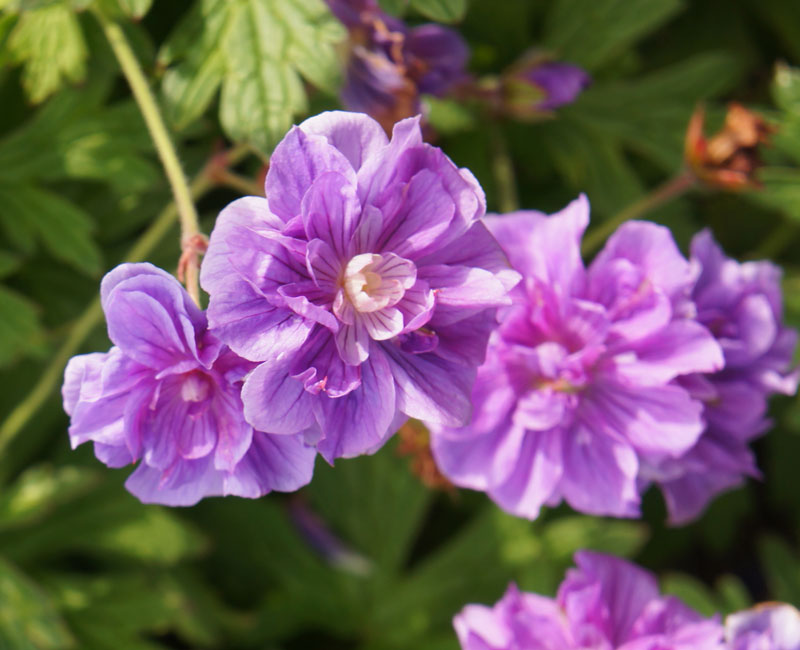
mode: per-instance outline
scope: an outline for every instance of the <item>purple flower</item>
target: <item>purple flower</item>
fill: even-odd
[[[454,619],[454,626],[463,650],[722,650],[723,629],[717,618],[705,619],[674,597],[660,595],[655,577],[633,564],[611,556],[581,550],[574,556],[578,568],[570,570],[561,585],[556,599],[519,591],[512,583],[502,599],[492,608],[479,605],[467,605]]]
[[[800,612],[790,605],[781,603],[766,603],[749,610],[742,611],[728,616],[725,622],[725,634],[729,650],[800,650]]]
[[[380,122],[388,133],[396,121],[421,113],[420,94],[443,95],[452,87],[466,78],[465,68],[469,55],[468,47],[460,35],[454,30],[432,23],[410,28],[400,20],[382,12],[375,2],[367,0],[327,0],[332,12],[350,29],[352,46],[346,73],[346,79],[341,93],[343,103],[349,110],[367,113]]]
[[[240,359],[207,330],[206,318],[172,276],[149,264],[123,264],[106,275],[101,286],[102,305],[107,319],[109,337],[115,345],[108,352],[75,356],[67,366],[62,390],[65,410],[71,417],[69,432],[72,447],[93,440],[96,457],[110,467],[120,467],[142,460],[125,487],[142,501],[176,506],[192,505],[205,496],[232,495],[254,498],[273,490],[292,491],[311,481],[315,451],[305,445],[301,435],[277,436],[255,431],[244,419],[240,392],[244,375],[256,365]]]
[[[513,305],[499,311],[500,327],[493,333],[485,364],[480,368],[473,392],[474,417],[466,427],[431,425],[433,454],[444,474],[457,485],[485,491],[506,511],[534,519],[543,504],[554,505],[564,499],[575,509],[591,514],[637,516],[640,502],[639,470],[642,463],[655,464],[681,456],[695,444],[703,429],[702,404],[674,379],[692,373],[717,371],[723,363],[720,347],[705,327],[690,318],[694,310],[688,296],[694,279],[691,264],[681,255],[667,229],[649,222],[629,222],[618,229],[587,270],[580,259],[580,240],[589,220],[589,205],[583,196],[554,216],[527,211],[489,218],[486,223],[524,279],[512,292]]]
[[[495,307],[509,303],[507,292],[518,280],[496,242],[479,220],[485,209],[483,192],[468,170],[460,170],[438,149],[423,143],[417,118],[398,123],[389,142],[379,124],[363,114],[332,112],[319,115],[292,129],[273,152],[266,182],[266,198],[246,197],[231,204],[219,215],[201,271],[201,282],[210,295],[208,315],[212,331],[239,355],[260,364],[248,377],[242,392],[245,416],[254,427],[272,433],[297,433],[317,424],[322,434],[317,447],[327,460],[375,452],[408,416],[454,426],[469,421],[471,388],[477,366],[483,361],[488,335],[495,322]]]
[[[517,120],[532,120],[541,119],[549,112],[575,101],[579,94],[591,84],[592,80],[588,73],[580,67],[568,63],[550,60],[548,56],[540,52],[533,52],[524,56],[502,75],[501,95],[501,108]]]
[[[691,245],[692,261],[699,268],[699,276],[691,294],[697,308],[697,320],[712,331],[724,352],[725,369],[710,375],[695,375],[681,380],[694,396],[705,403],[706,430],[695,447],[681,458],[663,463],[646,473],[661,484],[673,523],[682,523],[696,517],[716,494],[741,483],[745,476],[759,476],[749,443],[767,429],[770,423],[766,416],[768,396],[777,393],[791,395],[797,391],[798,371],[790,369],[797,333],[783,325],[779,268],[768,262],[749,262],[741,264],[725,256],[709,231],[704,231],[695,236]]]

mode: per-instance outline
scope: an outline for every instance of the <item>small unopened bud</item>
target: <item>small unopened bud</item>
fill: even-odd
[[[501,100],[501,111],[513,118],[524,121],[534,121],[549,117],[555,109],[574,102],[580,93],[591,84],[591,78],[587,72],[576,65],[551,60],[547,54],[540,52],[531,52],[523,57],[503,74],[500,84]]]

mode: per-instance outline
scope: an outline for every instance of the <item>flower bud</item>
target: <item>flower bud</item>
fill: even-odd
[[[688,166],[699,180],[711,186],[728,190],[761,187],[754,176],[761,165],[759,154],[760,145],[767,144],[769,136],[774,130],[762,117],[737,103],[731,103],[722,129],[708,139],[704,136],[705,111],[701,106],[697,108],[690,119],[685,140],[685,159]]]

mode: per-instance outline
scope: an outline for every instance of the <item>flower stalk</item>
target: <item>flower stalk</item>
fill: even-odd
[[[581,250],[584,255],[589,254],[600,248],[607,238],[623,223],[629,220],[640,218],[652,210],[682,195],[695,185],[696,177],[689,170],[684,170],[676,176],[667,181],[642,198],[634,202],[610,218],[591,230],[584,238]]]
[[[96,14],[108,41],[129,84],[136,102],[144,119],[168,179],[174,199],[181,226],[181,245],[183,253],[181,261],[181,267],[185,276],[185,287],[192,298],[199,306],[200,300],[198,251],[195,243],[201,235],[198,216],[192,197],[191,191],[176,151],[156,101],[140,65],[120,25],[106,17],[100,10]]]

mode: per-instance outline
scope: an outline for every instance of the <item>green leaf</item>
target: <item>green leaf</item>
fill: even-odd
[[[764,188],[748,192],[748,197],[764,205],[778,209],[794,220],[800,220],[800,169],[792,167],[764,167],[758,171],[758,177]]]
[[[649,158],[671,173],[682,163],[685,129],[696,104],[703,99],[733,88],[739,75],[739,67],[735,57],[723,52],[705,52],[637,79],[596,85],[585,92],[576,104],[562,110],[562,116],[565,121],[581,122],[604,134],[618,139],[632,150]]]
[[[441,99],[431,96],[424,96],[424,102],[427,108],[427,119],[430,125],[440,134],[449,135],[473,129],[477,122],[476,116],[462,103],[445,98]]]
[[[759,544],[759,554],[762,565],[767,575],[770,591],[770,595],[772,599],[791,603],[796,605],[800,604],[800,562],[795,554],[782,539],[774,536],[766,536]]]
[[[86,70],[87,49],[77,16],[68,5],[58,2],[40,8],[22,13],[8,40],[8,48],[13,61],[23,65],[23,85],[31,101],[35,103],[41,102],[67,82],[76,82],[85,78]]]
[[[163,565],[171,565],[185,558],[198,555],[205,548],[205,542],[201,534],[168,510],[151,506],[142,508],[139,516],[117,526],[103,530],[95,537],[94,544],[96,548],[138,559],[146,562]]]
[[[714,592],[700,581],[693,577],[681,574],[673,574],[664,577],[662,581],[662,592],[676,596],[687,605],[705,616],[711,616],[721,610]]]
[[[60,259],[89,274],[98,274],[101,268],[101,252],[91,237],[92,223],[91,217],[83,210],[74,204],[47,190],[30,186],[7,187],[0,185],[0,219],[5,224],[14,220],[21,220],[29,230],[33,231],[56,258]]]
[[[319,463],[309,491],[315,510],[322,514],[346,544],[350,544],[380,565],[383,571],[397,570],[407,558],[410,548],[427,508],[431,495],[410,471],[407,462],[393,453],[393,445],[389,445],[383,453],[356,459],[338,461],[334,469]]]
[[[411,571],[410,575],[384,594],[383,598],[373,604],[376,609],[372,623],[382,638],[393,643],[393,647],[416,647],[416,640],[423,637],[429,629],[446,626],[454,614],[465,605],[465,593],[478,602],[493,602],[499,598],[510,577],[498,554],[498,540],[492,508],[487,508],[482,514],[474,519],[440,548],[425,558]]]
[[[150,10],[153,0],[117,0],[121,8],[127,15],[137,19],[142,18]]]
[[[378,0],[378,3],[382,10],[392,15],[400,17],[404,14],[409,4],[409,0]]]
[[[56,507],[47,517],[31,526],[0,529],[0,544],[8,557],[15,561],[26,564],[68,552],[87,551],[109,557],[157,566],[172,565],[183,559],[197,556],[205,547],[205,538],[196,529],[173,512],[159,507],[143,505],[125,491],[117,481],[109,480],[92,490]]]
[[[789,66],[783,63],[776,64],[771,90],[773,98],[777,106],[783,110],[800,118],[800,69]]]
[[[11,274],[19,268],[21,261],[19,256],[4,251],[0,251],[0,279]]]
[[[447,23],[452,23],[460,21],[466,15],[467,5],[467,0],[410,0],[411,7],[426,17],[438,22]]]
[[[681,0],[593,0],[589,2],[582,0],[554,0],[547,18],[544,33],[544,43],[547,48],[555,51],[558,57],[581,65],[591,71],[601,68],[638,40],[659,27],[681,9]]]
[[[55,468],[48,466],[38,466],[26,470],[0,497],[0,530],[26,525],[45,517],[57,507],[83,493],[97,483],[98,475],[94,472],[72,466]]]
[[[223,46],[226,52],[227,66],[220,102],[220,119],[223,127],[232,139],[251,143],[264,152],[270,151],[291,125],[292,115],[306,110],[306,98],[299,75],[287,59],[285,53],[289,46],[289,36],[271,11],[271,5],[255,0],[246,0],[238,4]]]
[[[226,67],[226,59],[219,45],[228,29],[233,12],[222,2],[196,2],[185,16],[159,54],[159,63],[166,66],[177,60],[181,62],[165,71],[162,88],[167,116],[178,128],[183,128],[201,116],[209,106],[223,79]]]
[[[22,297],[6,289],[0,285],[0,330],[0,366],[8,364],[19,356],[37,349],[42,335],[36,310],[32,304]]]
[[[61,650],[72,647],[74,642],[69,632],[50,599],[34,582],[5,560],[0,557],[0,636],[0,647],[18,650]]]
[[[290,126],[294,116],[307,110],[307,101],[301,75],[318,87],[331,92],[339,85],[340,66],[334,46],[347,35],[342,25],[332,16],[322,0],[309,0],[299,3],[288,0],[198,0],[170,37],[159,54],[159,63],[170,67],[165,73],[162,88],[169,117],[179,127],[186,126],[204,113],[221,85],[220,120],[227,134],[234,140],[250,142],[267,154]]]

